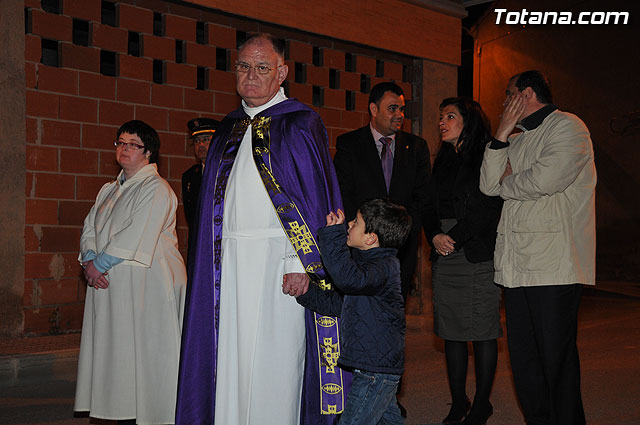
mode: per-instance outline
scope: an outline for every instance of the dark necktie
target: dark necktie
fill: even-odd
[[[379,140],[382,142],[381,162],[388,194],[389,190],[392,173],[393,167],[393,155],[391,151],[391,146],[392,138],[388,137],[383,137]]]

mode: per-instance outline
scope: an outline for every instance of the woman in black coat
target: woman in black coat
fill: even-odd
[[[499,311],[501,290],[493,283],[493,255],[502,202],[499,197],[488,197],[479,191],[479,178],[484,149],[490,138],[490,127],[487,117],[477,102],[466,98],[449,98],[442,101],[439,127],[443,144],[434,165],[430,188],[430,201],[424,218],[427,238],[432,247],[431,257],[432,263],[434,318],[435,334],[445,340],[445,352],[452,403],[448,416],[443,420],[443,424],[484,424],[494,410],[489,399],[497,362],[497,338],[502,336]],[[467,341],[472,341],[475,355],[476,390],[473,406],[467,397],[465,389],[468,359]]]

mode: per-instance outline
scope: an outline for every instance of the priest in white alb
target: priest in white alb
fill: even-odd
[[[242,106],[224,118],[211,143],[197,208],[194,250],[190,265],[176,416],[176,424],[263,425],[334,424],[342,411],[351,376],[336,366],[339,347],[338,320],[305,310],[291,296],[310,284],[331,291],[331,284],[326,278],[315,239],[318,228],[324,225],[324,212],[341,206],[339,190],[329,151],[326,131],[318,114],[295,99],[287,99],[280,87],[288,72],[281,41],[264,33],[249,38],[240,48],[235,66],[238,92],[243,99]]]

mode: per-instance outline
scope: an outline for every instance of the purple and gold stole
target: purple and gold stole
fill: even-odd
[[[271,117],[256,116],[252,119],[246,118],[237,120],[223,150],[221,160],[216,178],[213,208],[214,264],[215,298],[217,302],[215,306],[215,343],[217,347],[218,339],[219,295],[221,276],[221,246],[222,220],[224,209],[224,197],[229,176],[243,138],[248,126],[252,126],[252,154],[261,178],[285,232],[301,261],[312,283],[316,284],[325,290],[331,289],[331,284],[327,281],[317,244],[298,208],[275,179],[270,166],[270,131]],[[316,352],[314,357],[317,364],[319,377],[320,411],[322,415],[334,415],[343,412],[345,400],[343,371],[336,365],[340,353],[338,319],[313,313],[313,324]]]

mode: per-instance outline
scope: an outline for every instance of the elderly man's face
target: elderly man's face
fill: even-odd
[[[250,67],[247,72],[240,72],[236,71],[237,89],[238,93],[250,108],[260,106],[268,102],[278,91],[281,83],[285,80],[288,70],[282,59],[275,51],[269,41],[262,39],[258,39],[245,46],[239,51],[237,64],[245,64]],[[266,66],[270,70],[265,74],[259,74],[256,70],[255,66]]]

